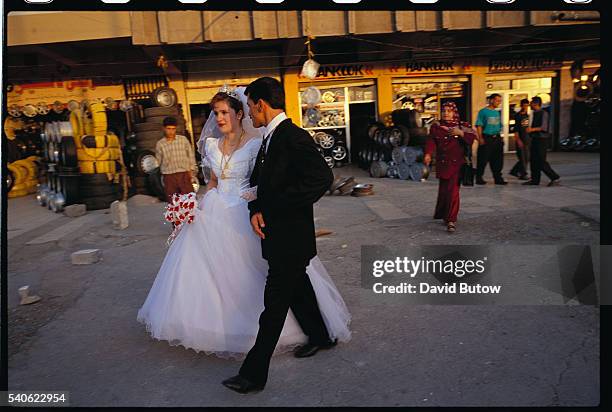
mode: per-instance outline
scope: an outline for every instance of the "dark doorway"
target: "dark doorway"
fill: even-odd
[[[367,131],[369,125],[376,121],[376,105],[373,101],[366,103],[353,103],[349,105],[350,125],[350,137],[351,145],[350,150],[351,162],[358,162],[358,152],[367,145],[368,139]]]

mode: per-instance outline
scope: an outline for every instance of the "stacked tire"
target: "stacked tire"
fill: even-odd
[[[411,109],[399,109],[393,111],[391,117],[392,115],[393,124],[397,126],[401,126],[408,129],[408,133],[411,141],[403,143],[406,145],[415,146],[424,146],[428,135],[428,133],[420,114],[417,110]]]
[[[389,169],[387,172],[387,177],[396,178],[403,180],[421,181],[428,178],[429,174],[429,168],[423,164],[424,153],[422,147],[410,146],[401,146],[396,148],[392,152],[392,160],[389,165]]]
[[[39,168],[39,158],[32,156],[25,159],[19,160],[7,164],[8,171],[6,184],[8,192],[8,197],[13,198],[28,195],[36,192],[39,181],[38,182]]]
[[[41,136],[44,146],[44,183],[38,187],[37,199],[40,205],[54,212],[61,212],[65,206],[79,202],[80,192],[79,194],[78,180],[79,172],[77,156],[77,147],[73,136],[74,132],[71,122],[67,121],[47,123]]]
[[[358,153],[359,167],[369,171],[370,177],[381,178],[385,177],[419,181],[427,178],[430,170],[422,163],[423,157],[423,148],[418,145],[411,145],[415,140],[420,143],[422,137],[419,131],[400,124],[390,127],[386,127],[381,123],[375,123],[368,128],[369,144]]]
[[[186,122],[181,109],[179,109],[176,93],[172,88],[161,87],[152,92],[151,101],[152,107],[144,108],[144,122],[135,123],[132,142],[130,175],[133,191],[137,194],[153,195],[165,201],[165,197],[160,170],[149,174],[143,171],[142,163],[155,154],[155,148],[158,141],[164,137],[163,121],[167,117],[174,117],[177,121],[177,135],[186,135]]]
[[[85,204],[88,210],[108,209],[112,202],[121,198],[121,186],[119,182],[119,174],[121,170],[121,150],[119,138],[113,134],[95,136],[87,135],[81,136],[77,149],[80,174],[78,178],[78,185],[81,196],[81,203]]]
[[[372,162],[389,162],[391,159],[391,153],[394,148],[407,143],[410,137],[407,129],[402,126],[385,127],[384,124],[377,122],[368,127],[368,133],[369,140],[365,147],[358,153],[358,166],[365,170],[369,170]]]
[[[78,198],[70,199],[85,204],[88,210],[108,209],[112,202],[121,198],[122,191],[119,182],[121,167],[121,145],[118,137],[108,131],[108,124],[105,106],[100,103],[87,104],[83,111],[76,111],[71,114],[71,124],[75,125],[74,136],[78,163],[76,171],[72,167],[69,171],[64,167],[60,172],[60,177],[63,177],[64,189],[66,191],[66,183],[70,183],[68,187],[77,187],[80,195]]]

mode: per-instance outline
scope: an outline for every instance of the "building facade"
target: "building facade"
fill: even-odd
[[[365,138],[368,121],[388,122],[394,109],[413,108],[419,110],[425,125],[438,118],[441,104],[448,99],[456,102],[464,119],[474,122],[478,111],[492,92],[502,94],[503,132],[506,151],[514,150],[512,114],[521,99],[540,96],[551,115],[554,140],[570,134],[571,108],[577,83],[571,69],[578,60],[585,71],[594,71],[599,65],[599,23],[592,13],[575,14],[575,18],[566,22],[554,11],[509,12],[469,11],[299,11],[221,12],[179,11],[173,12],[113,12],[13,13],[8,17],[8,106],[100,98],[127,99],[130,93],[126,82],[145,83],[152,77],[160,77],[176,91],[185,114],[194,143],[210,110],[208,102],[220,87],[246,85],[260,76],[272,76],[282,81],[285,88],[287,113],[294,121],[313,133],[327,131],[345,139],[350,152]],[[316,60],[322,63],[316,78],[311,80],[300,75],[301,65],[307,59],[305,40],[310,36]],[[303,100],[303,92],[313,85],[321,92],[322,100],[316,117]]]

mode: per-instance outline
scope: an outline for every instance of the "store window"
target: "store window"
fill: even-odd
[[[516,151],[516,145],[514,135],[516,130],[515,115],[520,109],[520,102],[523,98],[529,100],[538,95],[542,100],[542,106],[549,114],[550,123],[549,130],[554,133],[554,116],[555,114],[553,102],[553,77],[554,73],[549,77],[503,78],[490,78],[486,80],[487,96],[498,92],[502,97],[502,112],[503,124],[502,135],[505,145],[505,151]]]
[[[376,86],[374,81],[363,81],[363,82],[304,84],[300,86],[299,99],[301,110],[301,126],[308,131],[318,145],[319,149],[330,166],[338,167],[356,160],[356,156],[361,147],[366,145],[367,138],[367,126],[376,120],[377,107],[376,102]]]
[[[429,126],[434,121],[440,119],[441,106],[447,101],[452,101],[456,104],[462,119],[468,119],[468,79],[464,78],[422,79],[397,79],[393,81],[393,109],[416,109],[421,115],[425,126]]]

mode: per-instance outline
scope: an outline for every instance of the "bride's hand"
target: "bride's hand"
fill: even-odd
[[[256,193],[255,193],[248,191],[241,194],[240,197],[244,199],[248,202],[252,202],[250,201],[256,200],[257,197]]]

